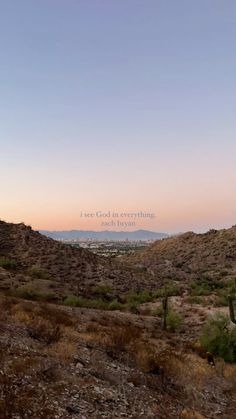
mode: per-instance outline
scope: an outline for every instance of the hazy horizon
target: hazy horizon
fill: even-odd
[[[197,229],[193,227],[185,230],[168,230],[154,229],[146,226],[142,227],[139,226],[131,228],[123,228],[118,229],[110,228],[91,228],[93,227],[84,228],[77,226],[69,228],[46,228],[42,227],[38,228],[38,227],[30,224],[23,220],[17,219],[13,220],[9,219],[4,219],[0,218],[0,220],[9,223],[24,223],[24,224],[32,227],[36,231],[47,231],[54,232],[79,230],[80,231],[88,231],[101,232],[105,231],[114,232],[134,232],[140,230],[144,230],[149,231],[155,233],[162,233],[170,235],[177,234],[183,234],[187,232],[192,232],[200,234],[203,234],[207,232],[212,229],[220,230],[223,229],[227,229],[232,227],[236,225],[236,223],[232,224],[216,226],[211,225],[201,229],[199,228]]]
[[[153,220],[142,220],[133,228],[172,233],[188,231],[204,232],[212,228],[228,228],[235,224],[236,204],[235,186],[236,182],[236,118],[236,57],[235,53],[236,25],[236,5],[235,1],[201,0],[197,2],[184,0],[151,0],[147,2],[136,0],[113,2],[107,1],[52,1],[12,0],[1,5],[0,24],[1,63],[0,68],[1,91],[0,102],[0,218],[12,222],[25,222],[37,230],[102,229],[97,219],[80,218],[81,211],[107,211],[128,212],[147,211],[157,214]]]

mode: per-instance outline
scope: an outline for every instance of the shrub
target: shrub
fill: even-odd
[[[136,303],[137,305],[152,301],[154,298],[154,296],[151,291],[150,291],[146,289],[145,290],[138,292],[132,290],[128,292],[125,298],[125,300],[128,304]]]
[[[28,269],[28,272],[30,276],[36,279],[46,279],[46,280],[50,279],[50,277],[49,273],[42,269],[36,266],[32,266],[32,267]]]
[[[204,327],[202,334],[200,338],[200,342],[202,347],[213,354],[222,358],[227,362],[236,362],[236,329],[234,326],[232,329],[228,316],[221,313],[218,313],[213,316],[209,318]]]
[[[15,292],[18,297],[30,300],[38,300],[40,297],[40,292],[35,289],[31,287],[21,286],[22,287],[18,287]]]
[[[109,284],[103,283],[98,284],[95,288],[93,289],[94,293],[98,295],[103,297],[107,297],[107,294],[111,293],[112,289],[111,285]]]
[[[135,347],[141,336],[141,331],[137,327],[130,325],[126,325],[124,326],[120,326],[111,329],[107,335],[103,339],[103,343],[106,348],[107,353],[112,357],[115,357],[122,352],[128,351]]]
[[[44,343],[48,345],[59,341],[62,335],[61,336],[61,331],[59,326],[54,325],[50,322],[49,321],[38,318],[32,321],[27,327],[27,331],[29,336],[34,339]]]
[[[157,298],[162,297],[166,295],[171,296],[176,296],[181,295],[181,288],[177,285],[171,282],[170,282],[165,285],[165,286],[158,289],[154,291],[154,297]]]
[[[212,290],[210,286],[206,284],[203,284],[195,283],[191,285],[192,290],[191,291],[191,295],[194,296],[202,296],[211,294]]]
[[[202,300],[201,296],[195,295],[191,295],[193,296],[189,296],[187,299],[187,302],[190,304],[201,304],[201,305],[203,304],[203,300]]]
[[[169,331],[174,332],[180,329],[182,325],[183,321],[182,315],[174,310],[170,307],[169,307],[167,316],[166,320],[167,328]],[[164,312],[162,305],[161,305],[151,312],[153,316],[157,316],[163,318]]]
[[[71,296],[67,296],[64,301],[64,304],[70,306],[74,306],[74,307],[78,306],[79,301],[79,297],[77,297],[74,295],[69,295]]]
[[[229,282],[228,280],[223,289],[218,289],[217,291],[217,295],[215,303],[216,306],[228,306],[228,297],[229,295],[234,296],[235,294],[235,284],[234,280],[230,280]]]
[[[163,315],[163,311],[164,313],[163,308],[163,307],[161,304],[160,306],[153,310],[152,313],[153,316],[157,316],[162,317]]]
[[[0,259],[0,267],[1,267],[7,270],[15,270],[17,265],[16,262],[16,261],[10,259],[4,256],[1,256]]]
[[[64,303],[66,305],[77,307],[91,308],[105,310],[118,310],[120,309],[124,306],[115,299],[110,302],[109,302],[102,299],[90,299],[82,297],[78,297],[74,295],[70,295],[65,298]]]
[[[223,292],[219,294],[216,298],[215,303],[214,305],[219,307],[222,306],[228,306],[228,294],[227,292]]]
[[[55,295],[50,293],[46,294],[35,288],[30,286],[29,286],[24,285],[19,287],[15,290],[14,294],[18,297],[29,300],[36,300],[47,301],[51,301],[55,299]]]
[[[128,303],[127,303],[126,307],[127,307],[129,311],[135,314],[138,314],[139,312],[138,308],[139,304],[137,302],[133,301],[132,301]]]
[[[197,280],[191,284],[191,288],[192,288],[191,294],[196,296],[207,295],[211,294],[214,291],[224,288],[225,284],[218,279],[213,277],[206,273],[202,275],[202,278]]]
[[[121,310],[123,307],[124,306],[120,303],[119,303],[117,299],[112,300],[109,304],[108,309],[111,310]]]
[[[169,310],[166,321],[167,321],[167,329],[171,331],[171,332],[175,332],[175,331],[179,330],[182,324],[183,320],[182,316],[177,312],[173,310]]]
[[[55,359],[55,357],[59,359],[60,361],[65,363],[69,362],[73,359],[77,352],[77,347],[75,343],[71,342],[60,341],[52,344],[48,349],[48,353]]]
[[[79,306],[84,307],[91,308],[95,309],[108,310],[109,306],[109,304],[108,302],[103,300],[104,299],[90,299],[82,298],[81,296],[81,305]]]

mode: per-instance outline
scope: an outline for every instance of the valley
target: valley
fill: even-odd
[[[163,239],[114,257],[95,254],[88,249],[56,241],[32,230],[28,225],[7,223],[0,221],[0,331],[1,370],[0,417],[5,418],[120,418],[175,418],[188,419],[217,418],[234,419],[236,406],[236,325],[229,321],[228,296],[235,296],[236,260],[236,228],[209,232],[201,235],[190,233]]]

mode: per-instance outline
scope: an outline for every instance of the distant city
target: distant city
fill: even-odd
[[[113,231],[105,230],[101,231],[85,230],[70,230],[56,231],[40,230],[40,233],[57,240],[66,241],[80,242],[89,241],[127,241],[144,241],[150,242],[164,238],[170,237],[167,233],[161,232],[157,232],[146,230],[139,229],[141,230],[129,231]]]
[[[92,252],[101,256],[110,257],[118,257],[126,254],[130,254],[143,249],[151,243],[157,240],[169,237],[167,233],[149,231],[147,230],[125,231],[86,231],[82,230],[60,231],[48,231],[42,230],[39,232],[49,237],[58,240],[76,247],[82,247],[91,250]]]

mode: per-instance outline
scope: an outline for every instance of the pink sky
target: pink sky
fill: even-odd
[[[158,231],[175,232],[190,230],[205,231],[211,228],[229,227],[236,222],[236,76],[235,40],[236,36],[236,8],[234,2],[200,0],[196,2],[176,1],[159,1],[141,2],[136,0],[111,2],[61,1],[56,3],[45,0],[36,2],[20,1],[2,3],[0,31],[1,55],[0,78],[1,82],[0,109],[0,219],[30,224],[36,229],[102,229],[98,219],[86,220],[80,218],[80,211],[151,211],[157,215],[153,221],[139,221],[135,227]]]

